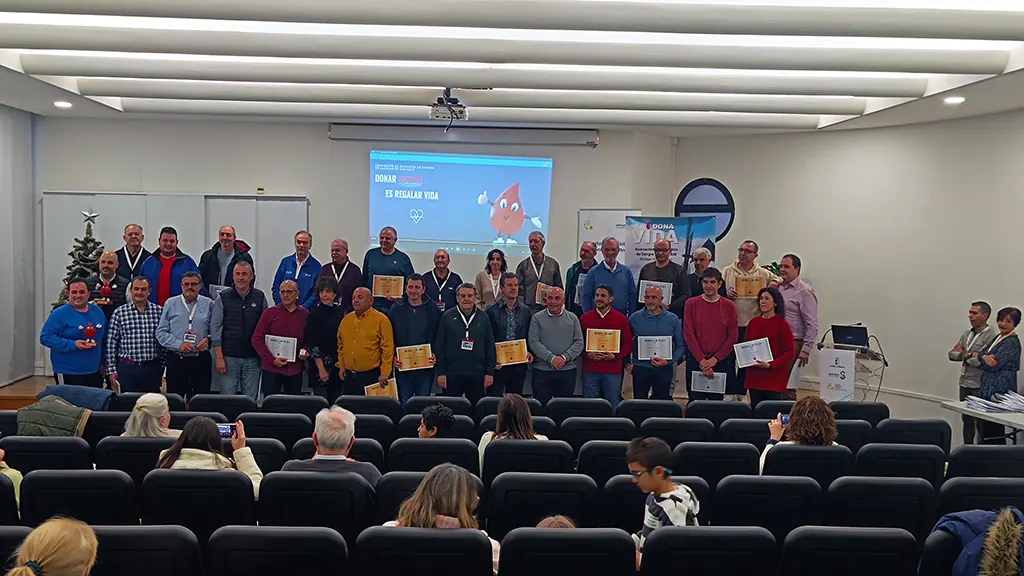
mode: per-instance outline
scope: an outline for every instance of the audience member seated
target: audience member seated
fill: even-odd
[[[571,528],[575,528],[577,527],[574,521],[569,517],[562,515],[554,515],[543,518],[538,524],[536,528],[554,528],[558,529]]]
[[[285,463],[282,470],[288,471],[343,472],[354,472],[364,478],[374,487],[382,475],[373,464],[350,459],[348,455],[355,443],[354,437],[356,418],[355,414],[339,406],[333,406],[329,409],[322,409],[317,415],[312,439],[317,451],[311,460],[292,460]]]
[[[766,456],[771,448],[778,443],[791,444],[818,445],[836,445],[837,432],[835,414],[828,405],[826,401],[818,397],[809,396],[797,401],[792,408],[789,414],[789,421],[787,425],[783,425],[781,413],[773,420],[768,423],[770,437],[760,458],[760,469],[763,473]],[[784,436],[788,439],[781,441]]]
[[[674,484],[671,479],[672,449],[662,440],[655,438],[636,438],[628,444],[626,456],[629,470],[634,482],[644,493],[648,494],[646,501],[643,528],[633,536],[636,549],[637,570],[641,563],[643,548],[646,540],[654,530],[667,526],[698,526],[699,502],[695,494],[688,486]]]
[[[20,488],[23,478],[23,476],[21,472],[10,467],[7,463],[3,461],[5,454],[4,450],[0,448],[0,473],[7,477],[12,482],[16,500],[16,504],[20,507]]]
[[[246,437],[242,421],[236,422],[236,430],[231,439],[233,450],[233,457],[229,457],[222,451],[222,439],[216,423],[208,417],[200,416],[188,421],[172,447],[161,452],[156,468],[183,470],[219,470],[232,469],[241,471],[249,477],[253,485],[254,497],[258,499],[260,483],[264,475],[255,460],[250,448],[246,447]]]
[[[154,393],[146,393],[139,397],[125,425],[125,432],[120,436],[127,437],[158,438],[178,438],[182,431],[169,428],[170,414],[168,403],[165,395]]]
[[[450,463],[445,463],[435,467],[426,475],[412,495],[401,504],[397,520],[386,522],[384,526],[423,528],[456,529],[460,528],[479,529],[479,525],[473,513],[479,502],[477,490],[477,479],[465,469]],[[491,538],[493,569],[497,575],[500,552],[500,544]]]
[[[429,405],[421,411],[421,421],[418,431],[418,438],[448,438],[455,423],[455,417],[453,411],[447,406],[441,404]]]
[[[479,448],[480,468],[482,473],[486,447],[493,441],[504,439],[523,440],[549,440],[546,436],[534,433],[531,411],[524,398],[517,394],[506,394],[498,404],[496,428],[494,432],[485,432],[479,442]]]
[[[85,523],[69,518],[53,518],[33,529],[18,549],[15,555],[14,567],[6,576],[85,576],[89,573],[96,561],[98,544],[97,538],[93,530]]]

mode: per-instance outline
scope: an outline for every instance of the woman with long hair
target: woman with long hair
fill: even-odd
[[[236,422],[236,430],[231,439],[233,450],[233,457],[226,456],[222,448],[222,439],[217,424],[209,417],[199,416],[188,421],[173,446],[161,452],[156,468],[183,470],[239,470],[251,479],[255,499],[259,497],[259,488],[263,475],[253,456],[251,449],[247,447],[243,421]]]
[[[463,528],[468,529],[479,529],[479,525],[473,513],[479,502],[476,477],[463,468],[450,463],[445,463],[434,467],[424,478],[411,496],[401,504],[397,520],[388,522],[384,526],[451,529]],[[493,569],[497,574],[500,547],[498,543],[491,538]]]
[[[493,249],[488,252],[485,266],[483,270],[476,275],[475,282],[477,301],[477,306],[481,309],[485,309],[500,299],[500,277],[507,269],[507,264],[503,251],[499,249]]]
[[[758,294],[758,300],[760,315],[751,319],[745,332],[745,341],[767,339],[773,358],[772,362],[760,361],[746,370],[745,386],[749,393],[752,407],[765,400],[781,400],[787,388],[790,371],[794,358],[794,341],[792,329],[785,317],[785,302],[781,293],[777,288],[767,287],[761,289]]]
[[[769,422],[770,438],[760,458],[760,467],[763,471],[766,455],[773,446],[779,443],[826,446],[836,445],[837,431],[834,413],[826,401],[816,396],[809,396],[797,401],[790,411],[788,424],[783,425],[781,413],[773,420]],[[781,441],[784,436],[788,439]]]
[[[86,576],[96,562],[98,543],[94,531],[85,523],[74,519],[57,517],[49,520],[32,530],[19,547],[15,555],[15,566],[6,576]]]
[[[495,432],[485,432],[482,436],[478,447],[481,472],[483,468],[484,455],[486,448],[491,442],[502,439],[523,440],[548,440],[546,436],[534,433],[531,411],[524,398],[517,394],[507,394],[500,400],[497,411],[497,420]]]
[[[178,438],[182,431],[169,429],[171,418],[167,399],[164,395],[156,393],[146,393],[139,397],[125,425],[125,432],[120,436],[127,437],[160,438]]]

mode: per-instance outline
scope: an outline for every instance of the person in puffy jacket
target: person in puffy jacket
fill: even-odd
[[[202,416],[193,418],[186,423],[180,435],[171,448],[162,451],[156,468],[180,470],[237,470],[246,474],[252,482],[254,498],[258,499],[259,489],[263,474],[255,460],[250,448],[246,447],[246,437],[242,421],[236,422],[236,430],[231,439],[234,455],[230,457],[223,453],[221,436],[216,423],[210,418]]]

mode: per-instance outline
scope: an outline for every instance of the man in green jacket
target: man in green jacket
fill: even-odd
[[[495,341],[488,315],[476,307],[476,291],[473,284],[463,283],[457,289],[457,306],[442,314],[433,348],[436,359],[435,369],[438,382],[445,396],[465,396],[475,405],[493,383],[493,376],[496,363]]]

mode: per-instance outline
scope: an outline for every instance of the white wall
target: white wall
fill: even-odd
[[[1024,111],[951,122],[875,130],[691,140],[681,142],[676,155],[677,189],[698,176],[720,179],[731,191],[738,205],[735,225],[722,245],[720,265],[725,265],[742,239],[753,238],[761,244],[761,263],[777,260],[784,252],[795,252],[803,258],[804,276],[814,285],[821,303],[821,324],[864,322],[880,339],[891,362],[883,386],[893,393],[880,396],[901,417],[944,417],[959,422],[936,403],[956,396],[957,365],[946,361],[946,352],[968,326],[966,315],[971,300],[985,299],[996,309],[1006,306],[1024,307],[1020,261],[1020,224],[1024,203],[1020,165],[1024,154]],[[954,424],[954,440],[959,437],[959,424]]]
[[[32,294],[34,285],[32,208],[33,204],[33,121],[32,114],[0,106],[0,297],[0,386],[32,374],[38,338],[32,307],[18,305],[26,296]]]

